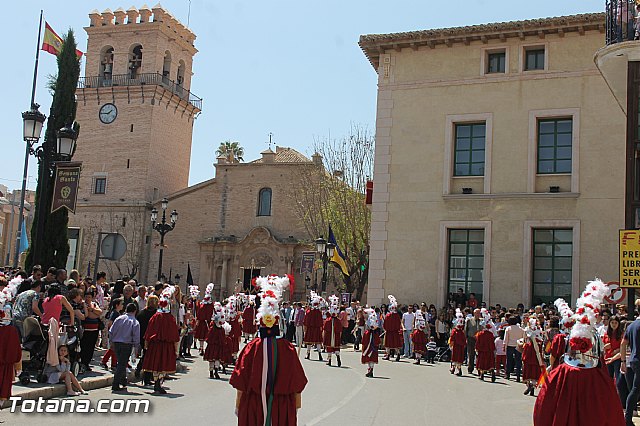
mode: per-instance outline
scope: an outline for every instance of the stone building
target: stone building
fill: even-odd
[[[133,275],[142,282],[152,284],[161,275],[173,281],[178,275],[184,284],[189,266],[195,282],[203,288],[210,282],[215,283],[217,297],[250,287],[252,277],[261,273],[294,274],[299,292],[304,293],[304,279],[299,272],[302,252],[311,250],[306,233],[288,205],[291,201],[289,195],[292,180],[301,175],[300,168],[321,166],[319,155],[312,161],[293,149],[280,147],[264,151],[260,159],[247,163],[233,163],[222,157],[217,159],[214,178],[188,187],[193,124],[202,107],[202,100],[190,92],[195,35],[158,4],[153,8],[92,12],[87,30],[86,69],[77,89],[78,107],[76,119],[82,126],[74,159],[83,163],[76,214],[70,216],[71,265],[84,272],[90,268],[95,273],[96,247],[101,233],[119,232],[127,242],[127,251],[120,261],[99,260],[98,270],[105,270],[111,280],[124,275]],[[159,275],[158,268],[160,247],[159,234],[152,229],[150,214],[155,206],[162,216],[161,200],[166,197],[168,201],[167,221],[173,209],[179,212],[178,224],[166,237],[163,249],[163,268]]]
[[[624,228],[625,165],[625,116],[593,61],[594,55],[605,43],[605,15],[598,13],[542,19],[400,33],[362,36],[359,43],[378,75],[377,121],[368,303],[379,304],[391,293],[401,302],[427,301],[442,307],[450,293],[463,289],[490,304],[499,303],[510,306],[553,301],[558,296],[574,301],[587,280],[599,275],[604,281],[618,281],[618,230]]]

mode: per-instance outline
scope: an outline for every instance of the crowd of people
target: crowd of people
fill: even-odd
[[[71,335],[50,345],[47,356],[47,378],[50,383],[65,382],[69,396],[85,393],[76,376],[97,367],[92,361],[96,350],[105,350],[100,364],[102,368],[115,370],[112,391],[126,390],[128,373],[135,372],[145,386],[154,386],[155,393],[167,393],[162,386],[165,376],[176,372],[176,362],[192,357],[194,348],[209,366],[209,378],[219,379],[221,374],[238,374],[239,360],[255,340],[279,337],[300,351],[304,348],[308,360],[313,349],[321,361],[326,353],[328,366],[342,366],[341,350],[351,343],[366,367],[366,377],[373,377],[379,353],[389,362],[412,358],[414,364],[446,362],[452,375],[474,374],[481,380],[502,378],[524,383],[524,394],[533,396],[551,372],[560,365],[569,349],[569,333],[575,329],[574,314],[561,298],[552,305],[537,305],[527,309],[521,304],[514,308],[487,305],[473,295],[453,294],[444,308],[425,303],[401,304],[390,294],[388,304],[368,306],[356,301],[343,303],[334,295],[324,298],[312,291],[305,301],[288,302],[269,294],[234,294],[221,301],[214,301],[212,284],[208,284],[202,298],[198,286],[190,286],[184,295],[179,287],[159,282],[152,286],[141,285],[134,279],[126,278],[109,283],[104,272],[98,273],[95,283],[91,277],[80,278],[77,271],[50,268],[45,272],[35,265],[30,275],[18,270],[11,276],[0,276],[3,312],[1,323],[13,325],[16,336],[0,336],[20,343],[25,337],[25,320],[38,317],[44,329],[58,337],[64,335],[50,330],[70,330]],[[602,353],[597,357],[616,387],[622,407],[636,408],[640,382],[636,383],[632,366],[635,350],[633,339],[625,337],[625,328],[633,322],[624,305],[599,304],[589,324],[602,341]],[[12,359],[0,360],[1,398],[8,398],[6,381],[21,367],[14,353]],[[266,278],[256,283],[266,287],[274,284]],[[74,336],[80,342],[77,348],[70,346]],[[10,333],[6,327],[0,327],[0,333]],[[260,310],[272,309],[267,317]],[[78,372],[71,367],[78,363]]]

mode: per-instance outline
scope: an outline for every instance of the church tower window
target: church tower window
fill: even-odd
[[[114,55],[114,48],[110,46],[106,46],[102,51],[100,63],[99,75],[102,80],[104,86],[110,86],[112,78]]]
[[[272,192],[271,188],[262,188],[259,193],[258,206],[258,216],[271,216],[271,210]]]
[[[139,72],[142,65],[142,46],[136,43],[132,48],[129,54],[129,75],[130,79],[134,79],[138,78]]]

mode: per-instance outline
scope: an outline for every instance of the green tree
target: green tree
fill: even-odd
[[[328,237],[328,227],[331,226],[348,268],[349,276],[343,275],[338,267],[329,267],[329,272],[338,278],[338,290],[352,292],[357,300],[361,299],[368,281],[368,257],[371,214],[365,203],[366,181],[372,178],[373,170],[374,139],[367,129],[353,124],[348,135],[338,140],[318,139],[314,142],[314,150],[322,159],[322,164],[301,169],[300,175],[292,184],[291,196],[293,200],[293,208],[306,230],[311,243],[319,236]]]
[[[40,162],[35,204],[34,223],[31,232],[31,241],[35,241],[38,219],[41,214],[45,215],[44,222],[44,231],[40,241],[36,242],[35,247],[37,252],[33,252],[34,243],[29,247],[25,263],[28,271],[34,263],[41,264],[45,269],[52,266],[60,268],[65,266],[69,252],[68,235],[68,211],[64,208],[49,214],[53,192],[53,175],[50,170],[43,170],[43,163]],[[73,31],[70,29],[63,38],[63,45],[57,57],[58,71],[53,88],[53,97],[42,148],[43,154],[55,159],[57,146],[57,131],[67,125],[73,123],[75,131],[79,131],[79,126],[75,123],[76,107],[75,94],[80,71],[79,59],[76,54],[76,43]],[[43,173],[48,173],[47,185],[43,187]],[[42,206],[45,211],[38,211],[37,206]]]
[[[216,156],[224,156],[228,162],[233,163],[237,163],[243,161],[244,150],[237,141],[225,140],[227,141],[222,142],[216,151]]]

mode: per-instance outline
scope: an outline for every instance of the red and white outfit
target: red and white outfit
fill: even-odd
[[[427,337],[424,331],[426,327],[426,322],[421,310],[418,310],[415,315],[415,325],[414,329],[411,334],[411,340],[413,344],[413,351],[416,355],[416,359],[415,364],[419,365],[422,357],[426,353],[427,349]]]
[[[0,294],[0,343],[0,382],[0,401],[10,399],[12,386],[17,371],[21,369],[22,348],[21,348],[19,335],[16,328],[11,325],[11,307],[9,304],[13,297],[12,291],[7,286]]]
[[[383,342],[386,352],[385,360],[389,359],[393,350],[396,354],[396,361],[400,361],[400,354],[404,341],[402,332],[401,317],[397,312],[397,303],[396,298],[392,295],[388,295],[389,302],[389,312],[385,317],[383,327],[385,332]]]
[[[248,306],[243,310],[242,315],[242,331],[245,335],[245,341],[254,337],[257,330],[257,327],[255,323],[256,314],[256,310],[253,299]]]
[[[313,291],[311,291],[310,302],[311,307],[306,313],[304,319],[304,342],[307,346],[307,352],[306,359],[310,358],[311,347],[315,346],[319,356],[319,360],[322,361],[321,348],[321,344],[323,341],[322,334],[323,320],[322,313],[320,309],[324,299],[323,299]]]
[[[361,364],[368,364],[368,371],[366,374],[367,377],[373,377],[373,366],[378,363],[378,350],[380,343],[380,330],[378,326],[378,319],[377,315],[373,309],[368,308],[363,311],[367,316],[365,324],[365,331],[362,340],[362,347]]]
[[[214,302],[214,313],[211,319],[212,323],[207,339],[207,346],[204,355],[204,360],[209,362],[209,366],[210,378],[220,379],[218,372],[221,368],[223,374],[226,374],[226,365],[232,363],[232,355],[231,351],[232,347],[231,339],[228,337],[231,330],[231,325],[226,322],[225,314],[223,310],[222,305],[218,302]]]
[[[455,327],[451,332],[449,343],[452,352],[451,359],[451,366],[450,371],[453,375],[457,369],[457,376],[462,376],[462,365],[464,361],[466,350],[466,345],[467,341],[465,332],[464,331],[464,317],[459,308],[456,311]]]
[[[341,367],[341,363],[340,352],[342,332],[343,328],[341,320],[338,318],[339,308],[339,297],[333,295],[329,297],[330,303],[329,312],[330,316],[324,321],[323,328],[323,343],[328,355],[327,365],[332,366],[332,354],[335,353],[337,358],[338,367]]]

